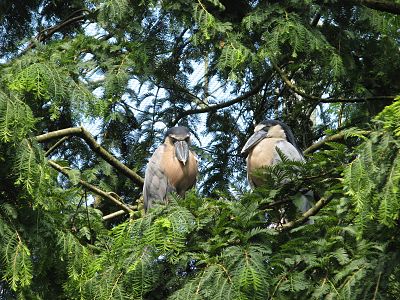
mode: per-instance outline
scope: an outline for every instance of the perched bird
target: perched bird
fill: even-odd
[[[190,144],[190,132],[186,127],[180,126],[169,128],[165,135],[164,143],[158,147],[150,159],[146,169],[143,191],[144,207],[146,212],[155,202],[168,203],[167,195],[172,192],[175,192],[181,196],[184,196],[185,192],[195,185],[198,170],[197,157],[189,148]]]
[[[254,130],[254,134],[249,138],[242,150],[241,153],[247,155],[246,161],[247,163],[247,175],[249,183],[252,188],[259,186],[263,184],[263,179],[255,175],[254,171],[259,168],[267,166],[271,166],[280,163],[282,160],[277,150],[277,148],[289,159],[295,161],[305,161],[303,154],[297,145],[293,134],[289,126],[282,122],[274,120],[266,120],[257,125]],[[307,197],[311,195],[303,196],[303,200],[300,209],[303,213],[313,206]]]

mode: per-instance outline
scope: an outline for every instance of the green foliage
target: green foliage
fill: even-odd
[[[225,45],[222,51],[220,59],[217,66],[223,70],[227,69],[230,70],[235,70],[245,68],[246,63],[247,63],[252,59],[252,55],[251,51],[241,44],[236,41],[231,41],[229,44]],[[230,71],[230,79],[234,81],[238,81],[240,77],[236,74]]]
[[[232,29],[232,25],[228,22],[222,22],[217,19],[210,13],[207,10],[204,6],[200,0],[193,7],[194,11],[193,15],[194,19],[198,25],[199,29],[199,34],[194,36],[194,43],[198,43],[200,39],[211,40],[209,39],[214,38],[220,34],[228,34]]]
[[[182,0],[144,1],[113,0],[79,1],[6,1],[0,7],[0,242],[0,299],[305,299],[397,299],[399,294],[399,163],[399,100],[389,103],[400,91],[398,79],[400,60],[398,33],[399,15],[368,8],[369,2],[345,4],[334,1],[253,1],[199,0],[192,3]],[[34,136],[82,125],[90,129],[98,142],[121,162],[142,175],[149,155],[161,141],[165,128],[176,124],[188,126],[193,134],[194,147],[201,160],[197,191],[188,193],[185,199],[172,196],[167,206],[159,206],[142,215],[140,199],[141,189],[103,160],[77,136],[37,143]],[[282,155],[283,164],[257,171],[266,184],[249,193],[245,176],[245,162],[240,151],[256,123],[267,118],[282,119],[291,126],[300,145],[305,149],[328,133],[338,137],[306,157],[306,162],[293,162]],[[83,189],[81,180],[100,188],[136,210],[129,219],[126,215],[103,222],[102,216],[120,209]],[[319,211],[312,216],[314,224],[305,224],[298,209],[298,200],[311,192],[315,195]],[[58,162],[67,170],[67,178],[50,169],[48,158]],[[290,81],[304,96],[298,95],[273,68],[271,62],[280,67]],[[371,118],[378,115],[371,128]]]
[[[35,63],[30,65],[23,69],[13,81],[9,85],[10,89],[15,91],[22,92],[29,92],[33,94],[36,99],[48,99],[52,96],[57,99],[63,97],[64,90],[63,81],[61,75],[55,67],[51,65],[42,63]]]
[[[2,275],[2,279],[8,282],[12,290],[16,291],[20,287],[29,286],[32,282],[32,269],[31,254],[26,244],[22,241],[18,232],[14,231],[5,224],[1,224],[1,236],[0,240],[3,246],[0,253],[2,264],[8,267]],[[2,212],[6,212],[11,209],[4,204],[1,208]]]
[[[55,173],[50,171],[43,148],[31,137],[41,119],[35,118],[31,107],[21,100],[21,96],[6,90],[0,93],[0,118],[1,122],[0,157],[2,171],[0,175],[1,186],[0,191],[0,243],[3,245],[0,250],[0,276],[2,284],[2,289],[8,289],[13,292],[0,293],[11,296],[16,295],[20,298],[39,299],[56,298],[64,283],[62,279],[68,276],[72,278],[78,278],[82,272],[82,266],[85,258],[89,259],[89,249],[83,245],[92,239],[93,229],[100,233],[103,227],[98,214],[92,209],[84,214],[84,218],[79,220],[78,213],[76,209],[76,191],[58,188],[57,177]],[[79,230],[75,235],[69,233],[72,219],[72,227],[78,226]],[[46,281],[48,276],[52,277],[53,281]],[[87,227],[89,214],[91,219]]]
[[[399,124],[398,119],[400,115],[400,97],[397,97],[392,105],[386,106],[382,112],[377,116],[377,120],[379,120],[383,122],[383,126],[386,130],[391,131],[393,132],[396,137],[400,137],[400,128]]]
[[[389,227],[397,226],[400,208],[399,188],[400,180],[400,150],[400,144],[396,136],[396,128],[393,124],[393,120],[394,116],[400,117],[396,110],[399,102],[395,102],[389,106],[377,117],[383,121],[383,128],[388,128],[385,130],[378,130],[372,133],[369,139],[359,146],[358,157],[345,169],[344,178],[347,192],[355,202],[355,208],[359,214],[356,222],[362,227],[371,222],[378,222]]]
[[[100,10],[99,14],[98,19],[102,25],[104,25],[111,21],[112,22],[118,22],[124,19],[129,11],[130,7],[130,4],[128,0],[117,1],[115,0],[107,0],[100,4]]]
[[[44,61],[40,58],[38,62],[23,59],[19,62],[17,61],[14,65],[9,68],[10,74],[4,79],[10,90],[20,95],[32,96],[36,103],[50,104],[49,108],[50,120],[56,120],[60,118],[61,111],[66,105],[69,101],[68,106],[72,107],[77,114],[85,113],[90,106],[88,104],[93,101],[93,95],[79,82],[74,81],[68,71],[59,66],[58,64],[51,61]],[[53,54],[52,60],[58,60],[57,54]]]
[[[31,110],[25,103],[14,96],[10,97],[0,91],[0,140],[5,143],[14,142],[20,141],[22,139],[32,131],[36,122]]]

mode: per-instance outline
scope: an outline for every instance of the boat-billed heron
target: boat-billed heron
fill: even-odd
[[[194,186],[198,171],[197,156],[189,149],[190,143],[190,132],[186,127],[180,126],[169,128],[165,135],[164,143],[158,147],[150,159],[147,165],[145,176],[143,191],[144,207],[146,212],[155,202],[164,203],[168,203],[167,195],[173,191],[183,197],[187,190]]]
[[[252,188],[259,186],[263,184],[263,179],[256,175],[254,171],[262,167],[274,165],[280,163],[282,160],[277,150],[278,149],[289,159],[295,161],[305,161],[303,154],[297,145],[293,134],[289,126],[282,122],[275,120],[266,120],[257,125],[254,130],[254,134],[250,137],[242,149],[241,153],[247,155],[246,161],[247,163],[247,175],[249,183]],[[307,196],[303,195],[300,210],[303,212],[307,211],[312,205]]]

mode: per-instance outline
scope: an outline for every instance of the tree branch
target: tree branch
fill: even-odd
[[[99,144],[96,141],[90,133],[82,127],[76,127],[72,128],[68,128],[59,130],[36,136],[37,141],[40,143],[55,138],[61,138],[67,136],[77,136],[85,140],[89,147],[93,151],[102,157],[106,161],[124,175],[140,186],[143,186],[144,181],[143,178],[123,164],[110,153]]]
[[[361,130],[354,132],[348,130],[344,130],[340,132],[331,136],[328,136],[321,140],[315,143],[302,152],[304,153],[302,154],[309,154],[314,152],[318,150],[323,147],[326,143],[338,141],[346,139],[348,137],[355,137],[363,135],[367,135],[371,132],[367,130]]]
[[[70,136],[64,136],[48,149],[45,154],[46,157],[50,155],[51,153],[68,139],[69,139]]]
[[[277,72],[280,76],[288,88],[295,93],[305,98],[313,100],[317,102],[320,102],[321,99],[322,98],[311,95],[309,95],[302,91],[296,86],[293,84],[285,73],[276,63],[272,62],[271,62],[273,67]]]
[[[324,145],[329,142],[338,141],[338,140],[342,140],[345,138],[345,134],[344,132],[340,132],[331,136],[329,136],[315,143],[303,151],[303,154],[309,154],[314,152],[321,148]]]
[[[341,98],[343,97],[322,98],[312,95],[310,95],[304,92],[294,84],[290,80],[283,70],[276,64],[272,62],[273,67],[278,73],[288,88],[293,92],[307,99],[313,100],[317,103],[354,103],[365,102],[373,100],[394,100],[396,96],[376,96],[357,98]]]
[[[210,112],[215,111],[219,109],[225,108],[240,102],[254,95],[259,92],[259,91],[267,81],[267,79],[263,79],[257,84],[249,91],[238,97],[225,102],[205,107],[204,108],[192,109],[187,110],[180,113],[170,125],[174,126],[183,118],[190,115]]]
[[[50,27],[42,31],[38,34],[37,38],[39,42],[43,41],[48,38],[52,36],[55,33],[64,27],[75,22],[77,22],[82,20],[87,16],[85,15],[78,15],[80,16],[73,17],[64,21],[61,23],[55,26]]]
[[[109,220],[122,215],[126,213],[127,212],[123,210],[119,210],[117,211],[107,215],[103,216],[103,221]]]
[[[310,217],[315,215],[333,199],[334,197],[335,196],[331,195],[326,198],[322,198],[311,208],[303,214],[300,218],[287,223],[282,225],[281,228],[282,231],[286,231],[305,223],[309,218]]]
[[[320,101],[318,102],[325,103],[359,103],[376,100],[394,100],[396,96],[371,96],[371,97],[351,98],[344,98],[340,97],[334,98],[320,98]]]
[[[117,199],[109,194],[86,182],[80,179],[79,178],[79,183],[87,189],[100,196],[109,200],[123,209],[123,211],[129,213],[133,212],[133,210],[127,205]],[[67,171],[63,167],[59,165],[55,162],[51,160],[47,161],[53,168],[69,178],[69,175]]]
[[[40,135],[36,136],[36,140],[40,143],[45,142],[51,139],[57,138],[61,138],[65,136],[78,136],[81,132],[84,129],[81,127],[73,127],[71,128],[67,128],[55,131],[50,132]]]
[[[22,54],[26,53],[29,49],[32,49],[36,47],[36,42],[41,42],[47,39],[53,35],[55,33],[60,30],[64,27],[69,25],[73,23],[76,23],[83,20],[87,17],[87,14],[83,14],[78,16],[73,17],[78,13],[90,13],[90,11],[86,9],[81,9],[76,11],[71,14],[64,20],[59,24],[50,27],[42,30],[38,33],[36,37],[36,41],[32,41],[28,44],[27,48],[24,49],[21,54]]]
[[[400,15],[400,3],[396,3],[395,1],[391,0],[341,0],[343,1],[338,1],[337,4],[355,5],[364,6],[378,11],[385,12],[393,14]],[[327,5],[326,1],[323,1],[319,0],[315,2],[320,5]]]
[[[400,15],[400,4],[393,1],[381,0],[346,0],[342,2],[344,2],[357,4],[366,6],[367,7],[376,10],[393,14]]]

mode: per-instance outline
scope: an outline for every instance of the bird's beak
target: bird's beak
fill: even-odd
[[[175,152],[177,159],[185,164],[188,159],[189,153],[189,147],[187,142],[185,141],[176,141],[174,144],[175,148]]]
[[[267,132],[266,132],[262,130],[256,132],[248,139],[241,152],[242,154],[246,154],[247,153],[257,144],[263,139],[267,137]]]

